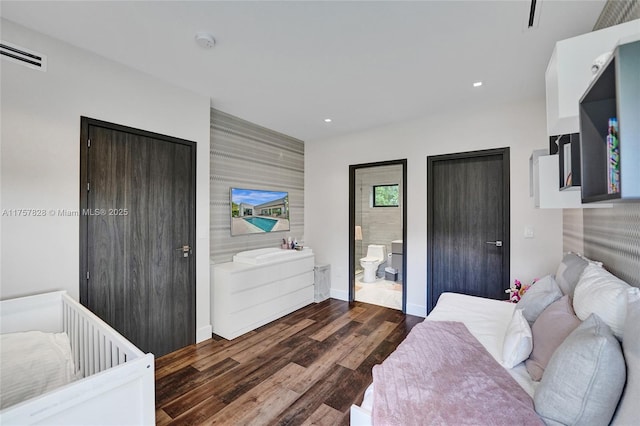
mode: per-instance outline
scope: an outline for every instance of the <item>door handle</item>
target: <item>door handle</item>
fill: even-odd
[[[489,244],[494,245],[498,247],[502,247],[503,246],[503,242],[500,240],[496,240],[498,241],[487,241],[486,244]]]
[[[191,247],[188,245],[184,245],[180,247],[175,250],[180,251],[181,251],[183,255],[184,258],[189,257],[189,255],[191,252]]]

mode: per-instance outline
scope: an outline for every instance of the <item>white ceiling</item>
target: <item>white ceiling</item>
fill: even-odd
[[[586,1],[538,0],[539,24],[536,29],[526,30],[531,1],[376,1],[290,1],[286,2],[194,1],[108,1],[104,2],[10,1],[0,2],[2,17],[119,62],[210,98],[213,107],[269,128],[307,141],[311,141],[416,118],[454,107],[480,108],[497,103],[544,96],[544,71],[556,41],[591,31],[605,0]],[[194,38],[198,31],[210,31],[218,41],[212,50],[205,50],[196,45]],[[472,83],[479,80],[485,82],[481,88],[473,88]],[[328,116],[334,120],[328,124],[323,121]]]

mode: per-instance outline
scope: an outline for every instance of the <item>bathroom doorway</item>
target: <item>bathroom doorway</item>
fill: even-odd
[[[406,312],[406,184],[406,159],[353,165],[349,165],[349,212],[350,216],[349,223],[350,234],[349,241],[349,275],[350,279],[349,300],[380,305]]]

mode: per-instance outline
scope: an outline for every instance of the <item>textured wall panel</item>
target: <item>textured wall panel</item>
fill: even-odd
[[[210,258],[216,263],[231,261],[234,254],[240,251],[266,247],[277,247],[283,238],[294,237],[299,240],[303,239],[304,219],[304,143],[299,140],[262,127],[211,108],[211,138],[210,159],[211,163],[210,188],[210,235],[211,239]],[[240,188],[285,191],[289,193],[290,221],[290,231],[237,236],[231,237],[230,220],[230,192],[231,187]]]
[[[614,208],[596,209],[584,209],[582,214],[584,243],[584,254],[589,258],[603,262],[605,267],[614,274],[630,284],[640,287],[640,203],[625,203],[623,204],[614,204]],[[572,229],[577,228],[576,216],[565,211],[564,218],[564,247],[568,247],[571,242],[567,240],[567,235],[572,233]]]
[[[598,30],[629,21],[640,18],[640,3],[636,0],[608,0],[605,5],[593,29],[594,31]]]
[[[563,252],[584,253],[583,216],[583,209],[563,209]]]

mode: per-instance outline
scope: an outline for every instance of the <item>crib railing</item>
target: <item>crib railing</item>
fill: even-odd
[[[152,353],[145,354],[85,307],[76,302],[63,291],[47,293],[0,301],[0,333],[10,333],[37,330],[52,333],[66,332],[69,336],[78,376],[82,376],[82,380],[78,380],[0,411],[0,424],[15,425],[81,425],[85,426],[122,425],[155,425],[154,358]]]
[[[94,314],[83,306],[76,303],[65,293],[62,297],[63,311],[62,315],[63,329],[69,336],[77,374],[84,378],[134,359],[144,356],[144,354]]]

